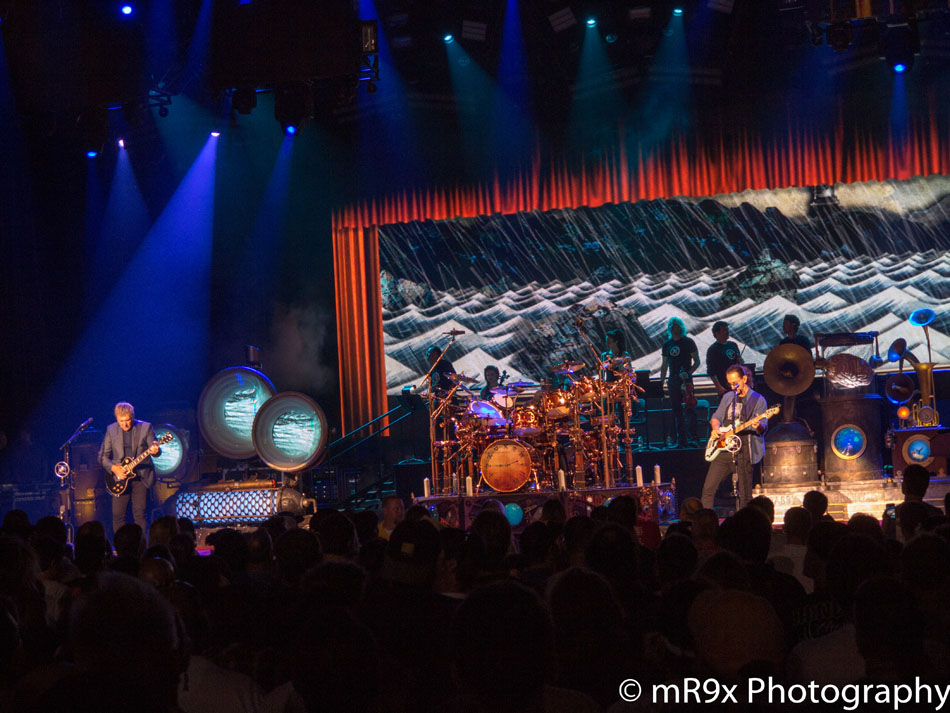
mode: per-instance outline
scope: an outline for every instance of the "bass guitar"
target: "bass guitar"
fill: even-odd
[[[117,465],[121,465],[127,475],[120,480],[111,470],[106,470],[105,475],[106,486],[111,495],[118,497],[124,494],[128,486],[129,481],[137,475],[133,469],[151,455],[147,450],[135,457],[126,457]],[[155,442],[158,446],[167,443],[172,440],[174,436],[171,432],[166,432]]]
[[[736,434],[753,427],[760,421],[776,415],[781,410],[781,406],[774,406],[746,421],[724,431],[720,431],[711,435],[705,451],[705,460],[711,463],[721,452],[736,453],[741,446],[741,440]]]

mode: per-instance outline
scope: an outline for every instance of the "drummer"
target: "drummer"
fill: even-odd
[[[630,356],[625,347],[625,338],[623,333],[619,328],[606,332],[606,343],[607,349],[601,355],[601,359],[604,363],[609,360],[622,358],[629,359]],[[604,370],[604,381],[615,381],[617,377],[613,370],[608,368]]]
[[[480,390],[480,399],[484,401],[491,401],[494,395],[492,389],[499,385],[500,371],[496,365],[488,365],[483,369],[483,374],[486,382],[486,386]]]

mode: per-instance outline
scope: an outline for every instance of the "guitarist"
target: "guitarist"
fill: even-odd
[[[109,470],[119,481],[128,477],[120,464],[125,457],[135,457],[147,451],[153,457],[161,454],[151,423],[136,420],[134,416],[134,408],[129,402],[119,402],[114,408],[116,423],[108,425],[99,454],[99,461],[103,468]],[[154,469],[151,458],[147,458],[135,468],[135,473],[126,491],[121,495],[112,499],[113,532],[117,531],[125,523],[128,506],[131,498],[133,519],[146,533],[146,513],[148,493],[154,484]]]
[[[735,455],[735,465],[733,454],[723,449],[710,464],[702,491],[703,508],[712,508],[717,489],[722,480],[734,473],[738,473],[739,508],[749,504],[752,498],[753,466],[761,461],[764,453],[764,442],[763,435],[767,429],[767,420],[759,420],[753,428],[737,434],[741,441],[741,447]],[[717,434],[722,426],[728,428],[752,419],[767,410],[766,399],[751,388],[751,373],[744,365],[736,364],[728,367],[725,377],[730,390],[723,395],[719,405],[710,421],[712,434]]]

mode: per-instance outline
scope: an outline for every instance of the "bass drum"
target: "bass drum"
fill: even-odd
[[[526,484],[532,477],[533,470],[538,462],[534,448],[518,440],[503,438],[491,442],[482,452],[479,463],[482,477],[489,486],[498,492],[514,492]]]

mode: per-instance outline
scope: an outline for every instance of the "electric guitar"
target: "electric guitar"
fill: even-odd
[[[762,413],[742,423],[727,430],[711,434],[705,453],[705,460],[710,463],[723,451],[735,454],[741,447],[741,440],[736,434],[754,426],[760,421],[776,415],[781,410],[781,406],[773,406]]]
[[[120,480],[111,470],[105,470],[105,478],[106,486],[112,496],[118,497],[124,494],[128,486],[129,481],[137,475],[133,469],[151,455],[147,450],[135,457],[125,457],[118,465],[122,466],[126,473],[126,477]],[[154,442],[158,445],[165,444],[172,440],[174,436],[171,432],[167,432]]]

